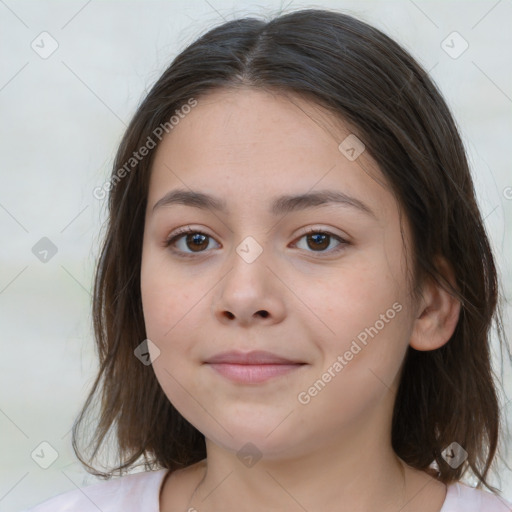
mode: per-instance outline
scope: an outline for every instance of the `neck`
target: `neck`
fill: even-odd
[[[194,512],[233,511],[255,512],[263,510],[299,512],[334,511],[368,512],[378,510],[383,512],[400,510],[404,512],[440,509],[445,498],[445,487],[426,474],[409,467],[399,459],[393,451],[388,440],[377,436],[367,440],[365,445],[355,442],[354,437],[344,437],[337,443],[327,443],[299,456],[275,459],[262,458],[250,467],[243,464],[235,453],[227,451],[207,439],[207,458],[202,463],[202,474],[185,510]],[[350,443],[342,443],[343,439],[351,439]]]

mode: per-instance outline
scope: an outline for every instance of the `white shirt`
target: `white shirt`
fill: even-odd
[[[151,512],[160,512],[159,501],[160,488],[167,473],[166,468],[158,471],[145,472],[129,475],[68,492],[52,498],[25,512],[99,512]],[[447,495],[440,512],[512,512],[512,504],[486,491],[475,489],[460,483],[455,483],[447,486]]]

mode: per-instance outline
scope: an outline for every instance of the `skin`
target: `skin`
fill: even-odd
[[[440,511],[447,488],[426,474],[408,466],[394,454],[391,445],[391,417],[402,364],[408,345],[420,350],[434,350],[448,341],[459,317],[459,303],[436,284],[427,280],[418,301],[411,294],[406,265],[411,266],[401,237],[398,206],[376,163],[366,151],[351,162],[337,147],[352,132],[349,126],[308,100],[249,88],[216,91],[198,99],[198,103],[159,144],[150,180],[142,255],[141,290],[147,336],[161,353],[152,350],[153,368],[163,391],[181,414],[205,435],[208,458],[165,479],[160,498],[161,511],[334,511]],[[301,368],[259,384],[236,384],[202,363],[215,354],[234,349],[245,351],[261,349],[305,363]],[[283,194],[300,194],[323,189],[342,191],[371,207],[374,217],[350,206],[331,204],[274,217],[268,210],[273,198]],[[402,308],[346,365],[306,404],[298,401],[298,394],[308,390],[367,327],[373,326],[397,302]],[[230,214],[178,204],[152,209],[160,198],[176,187],[205,192],[226,200]],[[199,251],[183,235],[173,247],[193,257],[181,257],[164,243],[178,228],[188,226],[209,236]],[[249,264],[235,250],[250,235],[263,250],[257,259]],[[251,468],[241,463],[236,452],[250,441],[261,457]],[[324,245],[304,235],[304,227],[334,234]],[[411,239],[406,219],[402,220],[407,245]],[[439,264],[451,280],[449,266],[440,259]],[[337,235],[349,243],[340,245]]]

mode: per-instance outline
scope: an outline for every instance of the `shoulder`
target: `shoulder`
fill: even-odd
[[[167,473],[166,468],[158,471],[144,472],[128,475],[67,492],[50,499],[24,512],[99,512],[97,511],[108,512],[120,511],[127,512],[143,510],[147,512],[159,512],[159,495],[160,487]]]
[[[445,502],[440,512],[512,512],[512,504],[504,499],[484,490],[473,488],[459,482],[448,486]]]

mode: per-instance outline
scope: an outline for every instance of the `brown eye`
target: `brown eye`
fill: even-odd
[[[307,239],[308,247],[314,250],[321,250],[326,249],[329,245],[330,239],[330,235],[323,233],[314,233],[316,234],[307,235]]]
[[[205,243],[209,237],[206,235],[199,233],[192,234],[187,234],[185,237],[185,243],[187,248],[191,248],[191,251],[198,252],[208,247],[208,242]]]
[[[170,247],[173,251],[186,257],[193,256],[194,252],[198,254],[205,252],[213,238],[206,234],[200,231],[186,228],[174,234],[166,241],[165,246]]]
[[[340,237],[329,232],[313,229],[308,231],[303,235],[301,236],[299,240],[306,239],[306,248],[302,247],[298,247],[310,252],[331,253],[335,253],[345,248],[349,243]],[[338,244],[329,250],[327,250],[331,244],[333,240]]]

